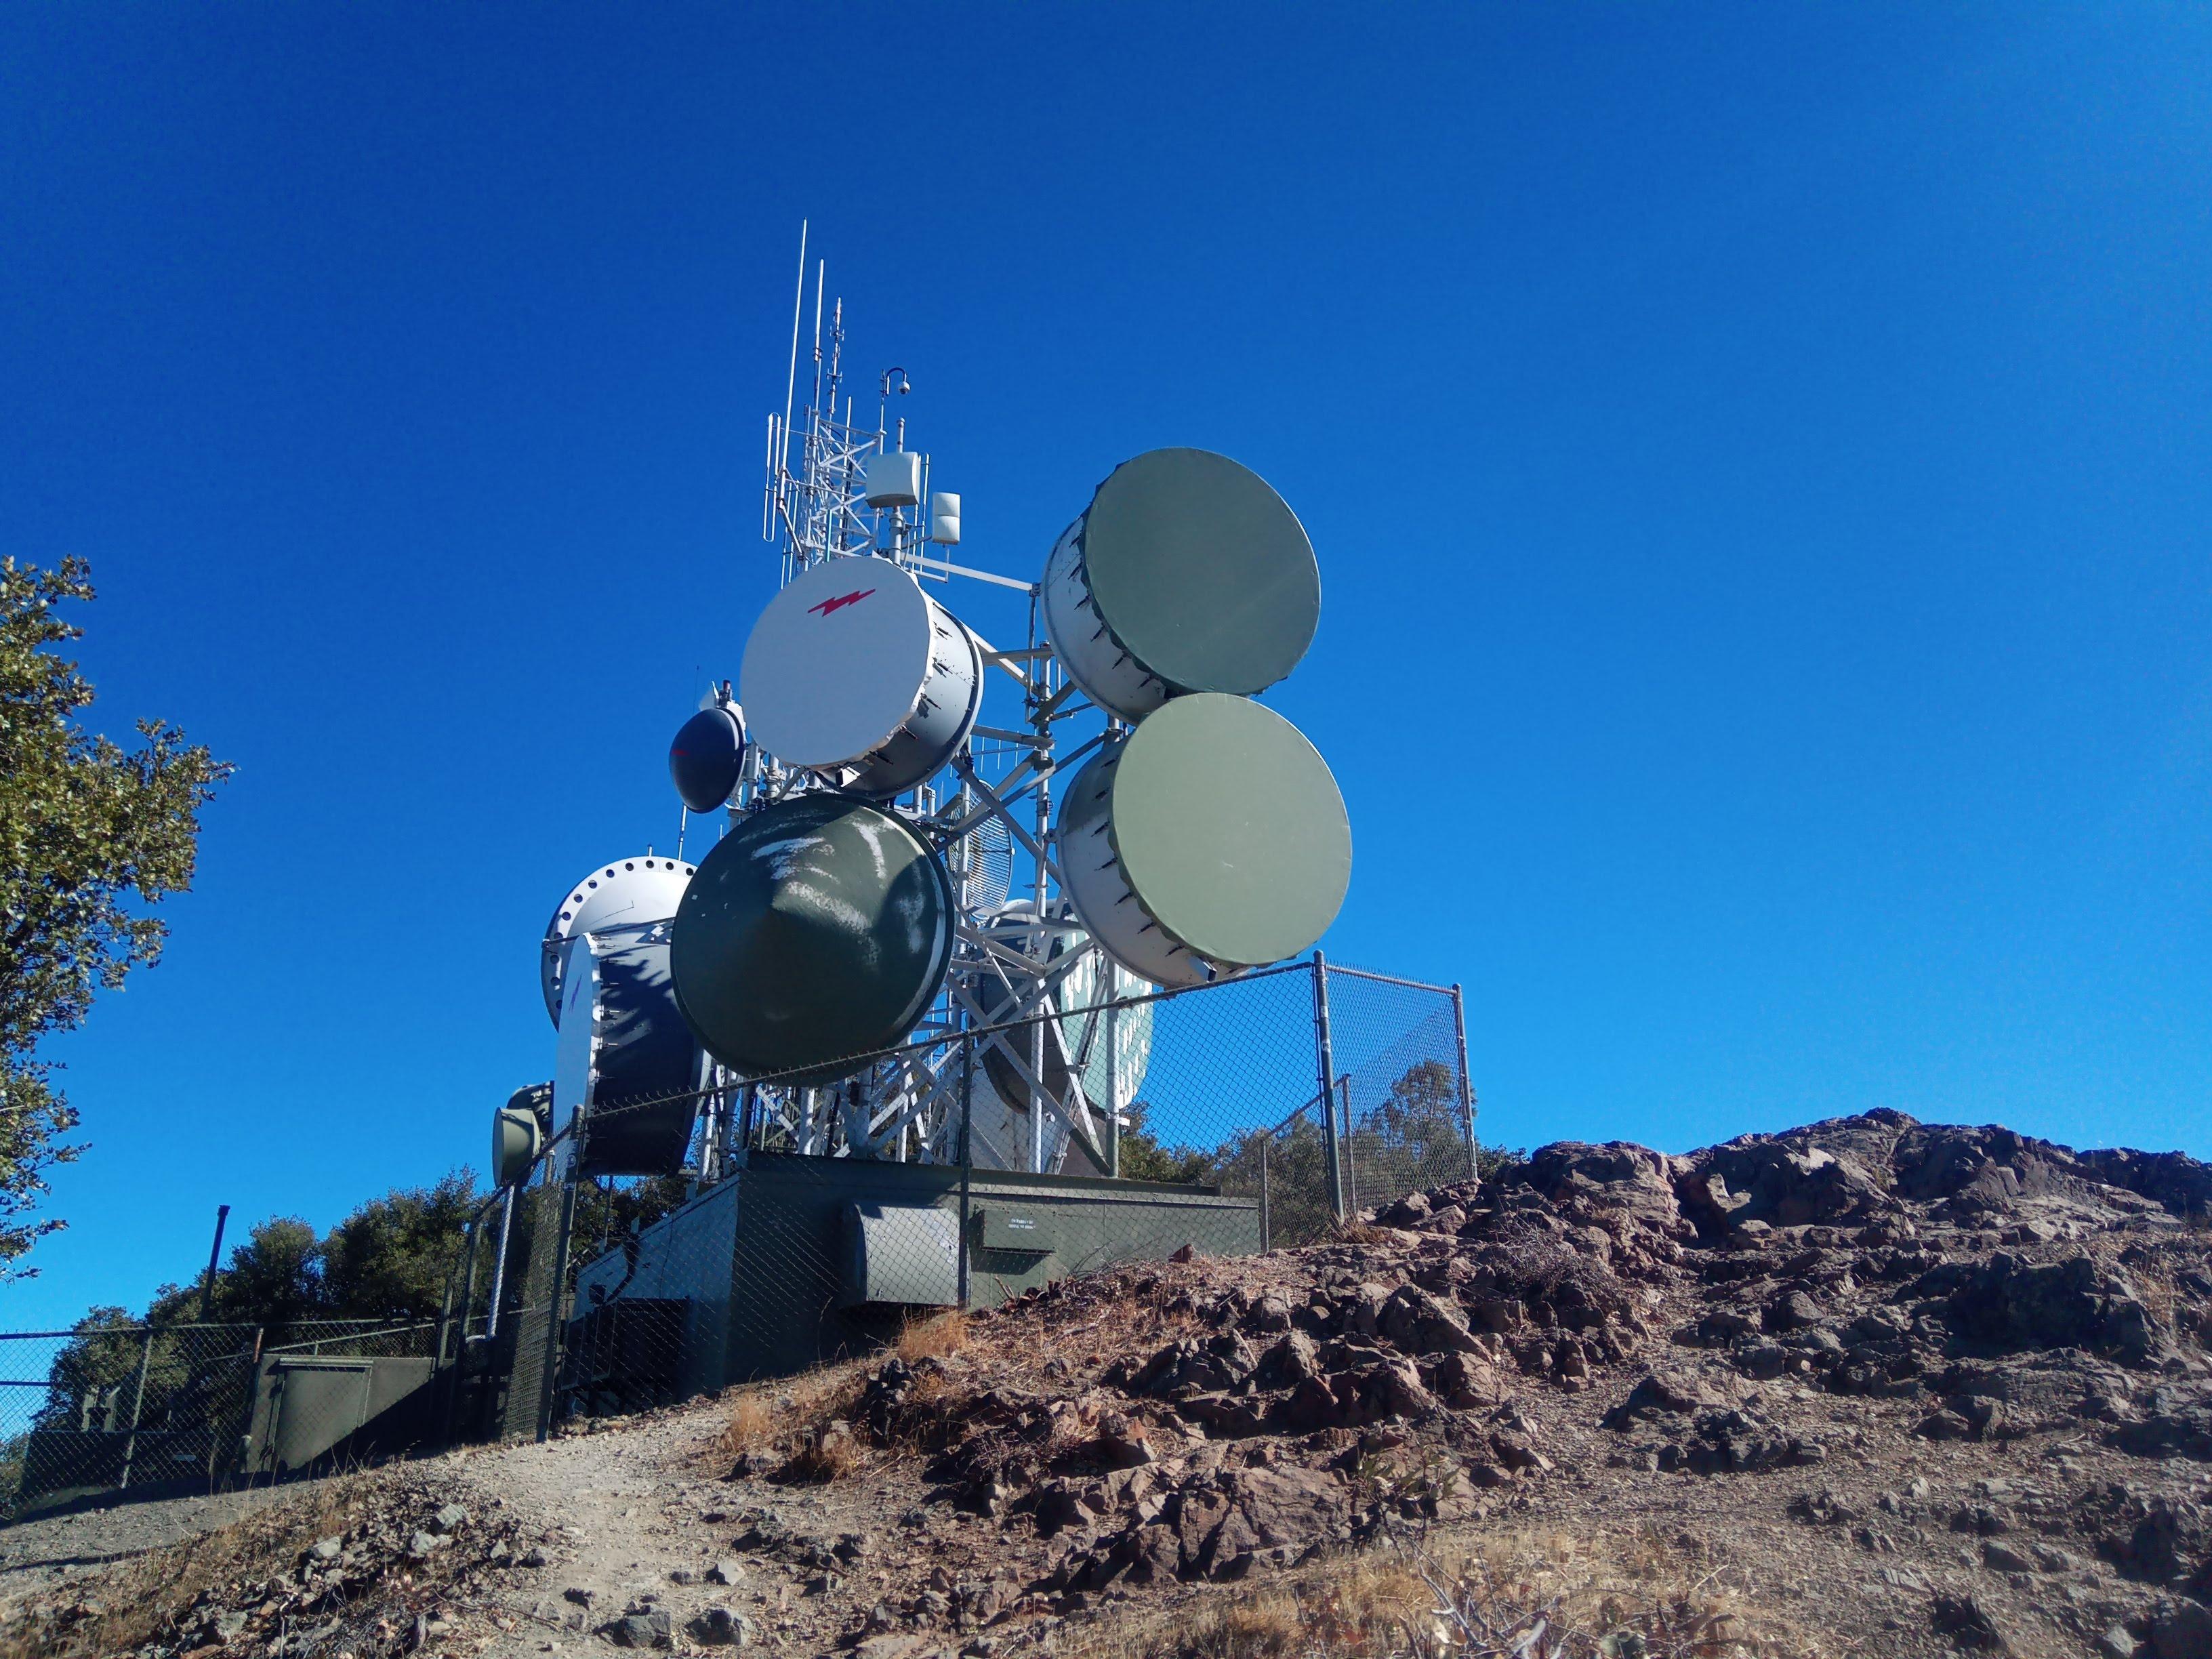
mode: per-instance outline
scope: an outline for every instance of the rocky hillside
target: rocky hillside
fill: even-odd
[[[260,1577],[253,1607],[217,1588],[137,1638],[149,1653],[506,1651],[747,1644],[810,1655],[859,1646],[867,1659],[1057,1650],[1520,1650],[1527,1654],[1748,1650],[2212,1659],[2212,1374],[2203,1344],[2212,1309],[2212,1168],[2176,1154],[2073,1152],[1997,1128],[1961,1129],[1878,1112],[1672,1158],[1629,1145],[1553,1145],[1496,1184],[1447,1188],[1371,1215],[1333,1243],[1254,1258],[1160,1263],[1064,1283],[992,1313],[915,1330],[897,1354],[534,1447],[444,1460],[459,1505],[501,1520],[451,1581],[401,1588],[412,1523],[384,1585],[358,1571],[302,1625],[280,1611],[318,1570],[304,1557]],[[1403,1567],[1390,1607],[1322,1605],[1352,1552]],[[72,1639],[96,1652],[99,1619],[72,1615]]]

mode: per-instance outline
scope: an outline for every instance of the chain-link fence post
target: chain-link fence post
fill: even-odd
[[[477,1254],[485,1212],[481,1209],[471,1218],[466,1235],[466,1268],[460,1304],[459,1344],[461,1352],[465,1350],[468,1337],[468,1325],[473,1306],[477,1273]],[[440,1352],[441,1363],[445,1364],[447,1358],[444,1340],[441,1335]]]
[[[235,1467],[250,1487],[252,1472],[250,1464],[252,1427],[261,1361],[267,1333],[265,1327],[256,1326],[251,1347],[246,1351],[244,1376],[237,1418]],[[216,1471],[216,1437],[211,1429],[209,1478],[214,1480]]]
[[[975,1040],[972,1034],[963,1034],[961,1047],[960,1119],[958,1142],[960,1170],[957,1244],[957,1304],[963,1311],[970,1306],[969,1252],[972,1103]]]
[[[1348,1073],[1339,1079],[1335,1095],[1331,1097],[1334,1107],[1340,1098],[1342,1125],[1340,1143],[1343,1149],[1342,1162],[1346,1190],[1346,1214],[1356,1217],[1360,1208],[1358,1172],[1358,1146],[1352,1106],[1352,1078]]]
[[[535,1438],[541,1443],[549,1438],[556,1407],[567,1321],[568,1265],[577,1200],[577,1182],[572,1176],[562,1182],[549,1297],[547,1328]]]
[[[1334,1073],[1327,969],[1324,954],[1316,949],[1312,960],[1314,1018],[1316,1048],[1318,1089],[1316,1097],[1323,1128],[1328,1204],[1333,1216],[1340,1222],[1346,1216],[1341,1146],[1338,1136],[1334,1103]]]
[[[1271,1236],[1269,1151],[1270,1133],[1263,1132],[1259,1137],[1260,1192],[1260,1224],[1261,1251],[1265,1253],[1272,1249]]]
[[[1104,1017],[1106,1050],[1106,1079],[1104,1094],[1107,1176],[1117,1179],[1121,1174],[1120,1127],[1121,1123],[1118,1000],[1109,1002]],[[1113,995],[1114,976],[1109,973],[1103,982]]]
[[[1455,981],[1450,988],[1456,1046],[1460,1102],[1468,1152],[1468,1173],[1470,1179],[1477,1177],[1479,1163],[1474,1124],[1474,1100],[1468,1061],[1463,994],[1461,984]]]
[[[142,1345],[142,1352],[137,1373],[129,1432],[122,1462],[118,1487],[127,1489],[130,1485],[132,1466],[136,1455],[148,1372],[150,1364],[155,1332],[151,1326],[146,1328]]]

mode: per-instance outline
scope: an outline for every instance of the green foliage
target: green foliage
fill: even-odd
[[[214,1468],[247,1406],[254,1356],[268,1350],[313,1340],[343,1340],[373,1328],[434,1321],[462,1261],[468,1218],[476,1203],[475,1176],[465,1168],[426,1188],[398,1188],[362,1205],[324,1237],[298,1218],[272,1218],[254,1225],[215,1276],[207,1326],[201,1323],[201,1279],[161,1285],[141,1319],[120,1307],[96,1307],[76,1324],[74,1337],[52,1361],[37,1422],[41,1428],[128,1426],[162,1431],[165,1457],[186,1454]],[[0,1504],[14,1489],[0,1466]]]
[[[1506,1177],[1528,1164],[1528,1155],[1525,1148],[1513,1149],[1479,1145],[1476,1151],[1476,1166],[1478,1176],[1486,1182]]]
[[[473,1176],[465,1169],[426,1188],[395,1189],[385,1198],[364,1205],[336,1226],[322,1246],[323,1287],[326,1305],[346,1311],[338,1316],[421,1322],[439,1315],[448,1279],[459,1261],[468,1218],[476,1203]]]
[[[250,1323],[284,1332],[308,1318],[325,1316],[326,1300],[322,1275],[322,1244],[311,1224],[296,1218],[274,1218],[252,1226],[246,1243],[234,1249],[228,1267],[217,1273],[209,1316],[225,1322]],[[157,1297],[150,1319],[197,1317],[197,1288],[170,1287]]]
[[[1352,1193],[1362,1208],[1393,1200],[1407,1194],[1468,1178],[1468,1135],[1462,1113],[1456,1069],[1432,1058],[1413,1063],[1393,1082],[1382,1102],[1354,1120],[1349,1142]]]
[[[1307,1110],[1279,1132],[1260,1132],[1249,1136],[1223,1164],[1220,1182],[1224,1193],[1257,1202],[1265,1197],[1267,1243],[1273,1249],[1312,1243],[1328,1235],[1335,1219],[1329,1202],[1327,1145],[1317,1114]]]
[[[1121,1138],[1121,1173],[1130,1178],[1218,1186],[1224,1194],[1266,1204],[1268,1243],[1275,1248],[1310,1243],[1326,1236],[1334,1223],[1329,1197],[1328,1146],[1319,1114],[1310,1107],[1279,1130],[1242,1134],[1211,1150],[1164,1143],[1147,1125],[1145,1103],[1133,1104]],[[1410,1064],[1372,1108],[1354,1101],[1354,1121],[1342,1147],[1348,1193],[1362,1208],[1389,1202],[1407,1194],[1467,1179],[1468,1144],[1455,1067],[1431,1058]],[[1525,1154],[1491,1152],[1487,1156],[1492,1170]],[[1484,1152],[1477,1150],[1477,1172],[1484,1170]]]
[[[33,1218],[52,1166],[72,1160],[79,1149],[65,1141],[79,1120],[33,1052],[42,1037],[81,1025],[97,992],[119,985],[131,968],[158,960],[167,928],[143,908],[189,887],[196,860],[198,811],[233,769],[158,720],[136,723],[142,745],[132,750],[84,730],[76,717],[94,700],[94,688],[58,650],[82,634],[54,613],[58,604],[93,599],[87,563],[72,556],[52,571],[0,558],[0,1280],[35,1271],[14,1266],[38,1238],[64,1224],[57,1218]]]
[[[1127,1122],[1119,1135],[1120,1175],[1126,1179],[1190,1184],[1209,1184],[1215,1180],[1220,1160],[1218,1154],[1185,1146],[1165,1146],[1146,1126],[1149,1106],[1142,1101],[1132,1103],[1127,1111]]]
[[[386,1196],[364,1202],[324,1236],[299,1218],[271,1218],[255,1224],[215,1275],[207,1319],[217,1324],[262,1328],[267,1346],[280,1346],[305,1328],[335,1322],[374,1322],[396,1325],[435,1319],[442,1310],[447,1285],[461,1265],[468,1218],[477,1201],[474,1174],[464,1167],[428,1187],[392,1188]],[[167,1328],[201,1320],[202,1279],[196,1275],[181,1283],[163,1284],[149,1301],[143,1322]],[[140,1323],[121,1309],[94,1309],[76,1328],[88,1333],[114,1323]]]
[[[117,1390],[134,1377],[140,1361],[143,1339],[137,1322],[122,1306],[97,1306],[76,1325],[76,1338],[58,1354],[49,1370],[47,1396],[38,1412],[39,1427],[80,1426],[79,1418],[87,1418],[86,1426],[102,1427],[101,1413],[114,1403]]]
[[[588,1259],[607,1246],[640,1231],[668,1214],[684,1202],[690,1190],[690,1177],[680,1172],[623,1182],[611,1178],[580,1186],[574,1231],[574,1251],[580,1261]]]

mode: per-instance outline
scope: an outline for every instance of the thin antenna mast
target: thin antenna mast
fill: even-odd
[[[808,222],[803,219],[801,240],[794,294],[794,307],[783,429],[787,439],[795,395],[795,373],[804,299],[804,269],[808,233]]]
[[[821,403],[822,374],[821,331],[823,294],[827,261],[817,260],[817,276],[814,321],[813,356],[815,368],[814,403],[818,410]]]

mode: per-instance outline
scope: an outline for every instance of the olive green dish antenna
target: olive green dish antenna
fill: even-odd
[[[1138,975],[1164,985],[1194,985],[1296,955],[1315,945],[1335,917],[1347,890],[1352,854],[1348,819],[1334,778],[1315,747],[1284,718],[1246,698],[1203,692],[1174,699],[1104,749],[1079,772],[1062,805],[1058,831],[1064,887],[1083,923],[1109,956]]]
[[[1321,604],[1318,568],[1310,540],[1291,508],[1262,478],[1228,457],[1194,448],[1163,448],[1126,461],[1100,484],[1085,512],[1064,532],[1048,561],[1041,591],[1045,628],[1059,660],[1094,702],[1126,720],[1139,720],[1172,696],[1197,690],[1255,696],[1285,678],[1302,659],[1315,636]]]
[[[514,1098],[495,1114],[492,1133],[491,1170],[495,1188],[514,1187],[526,1179],[544,1144],[545,1127],[540,1111],[550,1107],[550,1089],[543,1085],[517,1091]]]
[[[871,1052],[899,1042],[936,998],[944,983],[955,939],[955,909],[948,876],[935,854],[901,817],[841,793],[821,790],[781,799],[739,819],[701,863],[677,912],[670,954],[679,1008],[703,1046],[738,1073],[812,1085],[862,1070]]]

